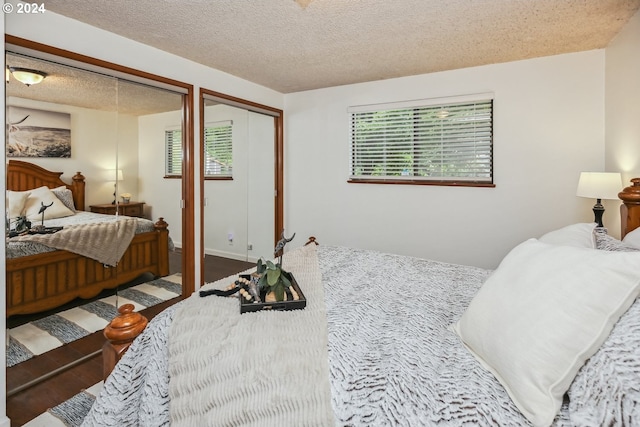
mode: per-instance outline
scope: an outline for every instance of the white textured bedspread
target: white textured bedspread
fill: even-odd
[[[333,426],[334,422],[330,396],[327,345],[326,316],[323,291],[315,246],[308,246],[285,254],[282,267],[294,275],[308,302],[305,310],[279,311],[268,311],[240,314],[238,299],[212,296],[201,298],[195,295],[179,308],[170,335],[169,353],[171,426],[288,426]]]

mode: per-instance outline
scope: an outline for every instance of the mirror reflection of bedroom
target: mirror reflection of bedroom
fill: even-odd
[[[167,173],[166,144],[173,139],[179,151],[182,147],[183,94],[166,88],[151,87],[148,82],[134,82],[106,75],[102,71],[88,70],[8,51],[5,59],[10,71],[6,87],[7,193],[6,231],[10,237],[6,245],[7,326],[8,330],[7,368],[22,367],[36,376],[8,376],[8,392],[15,392],[47,379],[48,373],[66,362],[71,366],[96,355],[81,349],[94,346],[98,352],[103,341],[102,330],[117,313],[117,308],[130,303],[137,311],[161,309],[179,300],[182,293],[181,173]],[[27,85],[19,80],[25,71],[42,73],[42,82]]]
[[[224,99],[205,94],[202,98],[204,115],[202,119],[204,148],[203,162],[204,190],[204,238],[205,268],[203,273],[204,283],[218,279],[216,272],[206,267],[208,258],[227,259],[230,265],[251,267],[260,257],[269,257],[273,251],[275,215],[274,178],[274,120],[272,115],[253,111],[243,106],[229,105]],[[245,262],[236,264],[232,260]]]

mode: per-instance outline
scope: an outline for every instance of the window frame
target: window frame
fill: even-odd
[[[494,93],[477,94],[449,97],[404,101],[380,104],[353,106],[348,108],[349,118],[349,174],[348,183],[369,184],[394,184],[481,187],[495,187],[494,138],[493,126],[494,122]],[[489,105],[489,125],[484,127],[485,133],[488,129],[489,135],[488,162],[489,176],[485,179],[478,177],[459,177],[443,178],[442,176],[424,177],[416,174],[418,163],[417,156],[412,155],[411,159],[414,165],[411,169],[414,175],[358,175],[353,171],[362,164],[356,161],[356,131],[355,122],[358,117],[370,114],[399,112],[415,118],[402,121],[406,125],[413,121],[415,127],[424,122],[416,121],[415,117],[421,112],[441,108],[469,105],[477,103],[484,103]],[[428,142],[422,141],[419,134],[412,133],[408,151],[415,153],[416,149],[428,147]],[[387,144],[386,137],[382,137],[381,146],[383,150],[394,145]],[[484,138],[474,139],[474,148],[479,141],[486,143],[487,139],[486,134]],[[383,130],[392,129],[391,126]],[[441,135],[447,135],[444,131]],[[378,135],[372,135],[373,139]]]

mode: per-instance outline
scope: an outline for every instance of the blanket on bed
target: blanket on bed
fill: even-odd
[[[136,232],[137,222],[136,218],[127,218],[113,222],[95,223],[69,226],[53,234],[37,234],[20,236],[12,240],[22,242],[37,242],[56,249],[69,251],[98,261],[109,266],[115,266],[128,247]]]
[[[326,321],[323,291],[315,247],[311,245],[286,254],[282,266],[295,276],[308,301],[305,310],[279,311],[268,311],[240,314],[238,299],[210,296],[202,298],[195,296],[179,308],[172,327],[169,340],[171,420],[171,426],[223,426],[228,425],[267,426],[334,426],[334,421],[330,398]]]

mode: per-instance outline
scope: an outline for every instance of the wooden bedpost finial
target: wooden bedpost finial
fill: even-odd
[[[634,178],[630,180],[632,185],[623,189],[618,195],[619,198],[625,202],[625,204],[640,204],[640,178]]]
[[[163,230],[168,228],[168,224],[164,219],[163,217],[160,217],[157,222],[154,223],[155,229],[161,229]]]
[[[313,244],[318,245],[318,243],[315,236],[310,236],[305,244],[305,246],[310,245],[308,244]]]
[[[125,304],[118,309],[119,314],[106,326],[103,333],[107,341],[103,346],[103,376],[105,380],[122,356],[134,340],[144,329],[148,322],[147,318],[138,313],[133,311],[135,307],[131,304]]]

